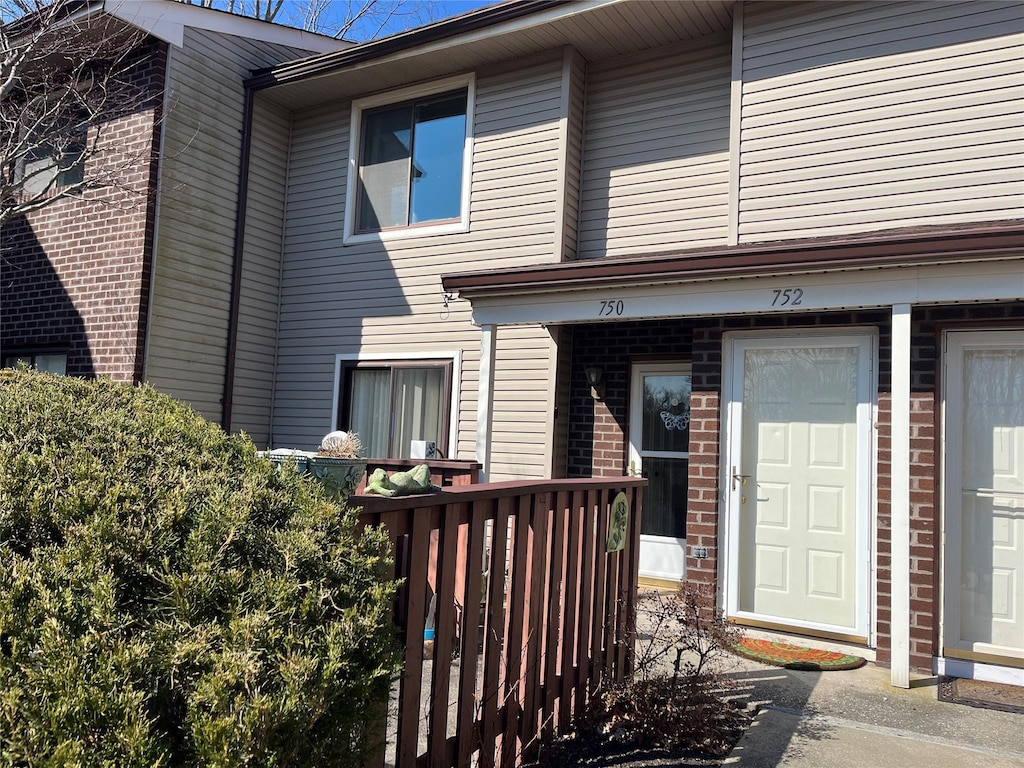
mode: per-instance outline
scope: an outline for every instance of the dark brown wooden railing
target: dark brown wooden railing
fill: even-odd
[[[406,471],[420,464],[428,464],[431,474],[431,484],[444,488],[478,483],[481,466],[479,462],[473,461],[430,459],[372,459],[367,459],[366,472],[357,487],[356,493],[361,493],[365,487],[367,479],[377,468],[383,468],[390,474],[401,471]]]
[[[544,739],[564,731],[605,679],[620,681],[631,672],[642,494],[647,480],[626,477],[485,484],[455,487],[431,495],[391,498],[354,496],[349,503],[363,507],[362,524],[385,526],[395,547],[395,576],[405,580],[394,612],[405,647],[405,667],[389,717],[387,743],[369,765],[505,767],[518,765]],[[627,534],[623,550],[607,553],[611,503],[619,492],[625,492],[628,509]],[[436,590],[433,649],[423,642],[433,586]],[[431,558],[431,538],[439,543]]]

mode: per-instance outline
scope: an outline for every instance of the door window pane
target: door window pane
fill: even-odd
[[[691,377],[687,375],[650,375],[643,378],[643,400],[642,451],[666,451],[688,453],[690,411]]]
[[[687,484],[688,463],[687,459],[646,457],[643,462],[644,474],[650,484],[645,492],[641,530],[642,534],[677,538],[682,539],[686,534]]]

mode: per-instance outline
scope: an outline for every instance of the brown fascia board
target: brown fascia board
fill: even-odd
[[[581,288],[609,284],[638,284],[676,280],[738,276],[795,270],[831,270],[1024,255],[1024,220],[1014,220],[981,226],[920,229],[897,236],[890,233],[883,237],[803,240],[640,255],[631,257],[600,258],[518,268],[469,272],[442,276],[442,290],[468,296],[496,295],[521,291]]]
[[[523,17],[562,5],[570,4],[571,0],[511,0],[437,22],[339,51],[309,57],[275,66],[257,70],[244,82],[247,88],[258,90],[327,74],[349,66],[389,55]]]

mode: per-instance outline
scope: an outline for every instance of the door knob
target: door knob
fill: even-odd
[[[738,474],[736,466],[732,466],[732,489],[736,490],[738,482],[741,485],[746,485],[751,475],[747,474]]]

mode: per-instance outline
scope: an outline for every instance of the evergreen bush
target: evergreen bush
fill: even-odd
[[[357,534],[355,513],[331,502],[317,486],[287,468],[278,473],[245,436],[228,436],[185,406],[150,388],[0,370],[0,766],[357,766],[373,741],[397,663],[389,610],[396,586],[383,578],[389,558],[386,537],[378,530]]]

